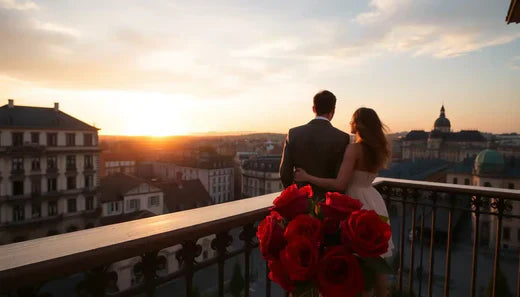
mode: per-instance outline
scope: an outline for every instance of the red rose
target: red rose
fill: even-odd
[[[291,280],[296,281],[305,281],[312,278],[318,259],[318,247],[308,239],[300,236],[296,236],[291,238],[291,240],[280,254],[280,259],[281,263],[287,272]]]
[[[314,242],[321,242],[322,236],[322,224],[320,220],[305,214],[302,214],[297,216],[292,220],[289,223],[286,228],[284,233],[285,239],[289,241],[292,237],[297,236],[301,236],[305,237]]]
[[[328,250],[318,265],[317,272],[317,280],[319,291],[323,297],[354,297],[364,290],[364,284],[363,273],[357,258],[353,255],[343,246],[334,246]]]
[[[284,268],[284,266],[278,261],[268,261],[269,274],[268,275],[269,279],[276,283],[285,290],[288,291],[293,291],[295,287],[294,284],[289,277],[289,276]]]
[[[337,220],[325,217],[323,221],[323,230],[324,234],[333,234],[337,232],[338,231],[340,222]]]
[[[385,223],[375,211],[371,210],[360,210],[352,213],[349,218],[341,223],[341,236],[343,242],[351,247],[353,251],[363,257],[371,258],[380,256],[388,251],[389,241],[391,237],[391,230],[389,224]]]
[[[273,211],[262,221],[260,223],[257,230],[257,235],[259,242],[259,247],[263,257],[267,260],[278,259],[280,252],[284,247],[286,243],[284,236],[284,231],[281,225],[282,217],[278,213]]]
[[[279,197],[278,197],[273,201],[274,207],[271,209],[278,212],[285,218],[290,220],[296,216],[296,215],[306,213],[308,210],[308,199],[313,195],[311,186],[309,185],[305,186],[299,189],[295,183],[284,190]]]
[[[327,192],[326,195],[326,199],[325,203],[321,202],[319,203],[321,211],[324,217],[336,220],[343,220],[347,218],[349,214],[353,212],[361,209],[363,205],[359,200],[352,198],[346,195],[335,192]]]

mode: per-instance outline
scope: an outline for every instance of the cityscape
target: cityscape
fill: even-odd
[[[256,228],[276,197],[284,190],[279,172],[290,128],[313,120],[311,95],[320,90],[314,83],[287,82],[301,72],[305,79],[317,78],[304,72],[345,74],[334,67],[321,67],[319,63],[334,64],[333,58],[314,53],[308,68],[295,65],[303,54],[292,52],[294,40],[281,38],[271,45],[236,50],[237,65],[187,46],[191,39],[181,35],[186,44],[182,54],[198,52],[205,59],[168,53],[148,55],[141,74],[122,59],[154,44],[153,35],[140,35],[130,29],[120,29],[118,35],[133,51],[105,56],[91,66],[107,76],[100,82],[85,64],[67,69],[76,62],[68,58],[70,45],[85,62],[90,54],[78,51],[86,32],[34,20],[44,37],[29,34],[30,14],[49,14],[58,6],[71,16],[53,16],[64,21],[77,14],[77,8],[28,1],[0,0],[0,40],[12,41],[12,53],[0,51],[0,95],[0,145],[0,296],[177,296],[196,297],[289,296],[287,292],[268,279],[269,270],[259,251]],[[351,112],[358,106],[373,105],[389,128],[385,136],[391,148],[391,159],[372,184],[382,194],[388,209],[395,249],[388,263],[396,272],[390,276],[389,296],[520,296],[520,84],[519,65],[520,33],[520,5],[515,0],[498,5],[482,4],[503,19],[486,18],[480,7],[469,10],[483,19],[484,36],[477,36],[472,27],[462,45],[442,26],[419,24],[409,15],[433,7],[401,1],[367,1],[370,12],[359,12],[350,22],[360,26],[401,17],[416,25],[415,29],[404,24],[373,43],[392,51],[390,59],[417,59],[420,66],[403,65],[403,73],[415,73],[415,67],[430,67],[431,59],[440,65],[459,59],[444,83],[437,84],[443,75],[405,78],[420,89],[431,77],[434,81],[426,95],[412,87],[402,90],[408,94],[391,102],[403,93],[389,87],[387,100],[376,99],[395,78],[377,78],[387,82],[370,89],[370,78],[349,92],[343,83],[329,77],[340,93],[332,124],[350,135],[350,144],[357,138],[347,127]],[[205,22],[222,9],[209,4],[165,2],[180,18],[169,25],[183,24],[187,15]],[[231,17],[241,11],[267,27],[259,13],[278,11],[271,3],[244,8],[238,3],[227,3],[232,9],[229,18],[216,27],[236,27],[243,36],[249,27]],[[382,59],[381,49],[358,45],[352,48],[333,48],[335,60],[355,50],[360,59]],[[288,19],[272,20],[275,25],[313,14],[337,20],[329,8],[321,10],[306,2]],[[173,65],[187,76],[169,86],[160,74]],[[515,55],[503,72],[496,72],[493,57],[505,58],[512,51]],[[329,32],[338,25],[331,21],[312,28],[311,34],[335,35]],[[141,13],[133,1],[126,8],[128,15],[150,18],[148,5]],[[286,71],[257,60],[239,60],[254,55],[279,61]],[[143,89],[134,88],[138,74],[155,78],[156,82],[143,81]],[[367,89],[367,99],[356,102],[358,87]],[[70,70],[43,77],[39,69]],[[481,68],[483,78],[461,80]],[[495,80],[481,81],[496,74],[502,80],[500,93]],[[213,37],[242,43],[219,31]],[[269,72],[257,85],[252,82],[259,73]],[[268,93],[269,86],[287,83],[288,91],[277,87]],[[186,31],[206,41],[196,27]],[[105,69],[103,63],[112,60],[117,70]],[[396,66],[380,60],[382,70]],[[264,32],[251,30],[255,38],[265,37]],[[91,16],[93,32],[102,32]],[[458,83],[462,84],[456,93],[446,93]],[[32,36],[27,42],[12,36]],[[34,43],[34,58],[26,46]],[[36,59],[48,59],[47,69]],[[218,69],[219,79],[207,78]],[[350,60],[339,66],[364,63]],[[310,40],[306,51],[316,51]],[[63,61],[49,57],[57,52]],[[216,63],[200,62],[213,57]],[[289,64],[285,55],[295,55]],[[458,33],[470,27],[460,25]],[[168,14],[156,12],[158,19]],[[206,50],[218,51],[213,44]],[[434,34],[436,41],[425,41]],[[109,50],[100,46],[92,51]],[[23,63],[8,63],[9,58]],[[86,70],[85,77],[75,74]],[[319,77],[315,84],[324,85]]]

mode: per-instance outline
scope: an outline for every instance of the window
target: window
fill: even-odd
[[[92,146],[93,144],[93,135],[91,134],[85,134],[83,135],[84,139],[84,146]]]
[[[154,206],[158,206],[160,205],[159,196],[152,196],[150,197],[149,198],[149,207]]]
[[[76,199],[74,198],[67,200],[67,207],[68,213],[72,213],[77,211]]]
[[[57,157],[55,156],[51,156],[47,158],[47,169],[57,169]]]
[[[113,212],[118,212],[119,210],[119,203],[117,202],[112,202],[108,204],[108,212],[109,214]]]
[[[66,136],[66,145],[69,146],[75,146],[75,134],[73,133],[67,133]]]
[[[12,142],[13,146],[22,146],[23,144],[23,133],[21,132],[16,132],[12,133]]]
[[[24,170],[24,159],[21,157],[17,157],[12,159],[12,170],[15,171],[20,171]]]
[[[17,222],[22,221],[26,218],[25,217],[24,205],[13,205],[13,221]]]
[[[510,232],[511,234],[510,230],[511,231],[509,227],[504,227],[503,230],[503,239],[507,241],[511,240],[510,239]]]
[[[12,183],[13,189],[13,195],[15,196],[19,195],[23,195],[24,193],[24,182],[22,181],[13,181],[13,185]]]
[[[48,178],[47,181],[47,191],[50,192],[56,192],[57,190],[57,179],[55,178]]]
[[[127,201],[127,209],[130,210],[139,210],[140,208],[140,200],[138,199],[132,199]]]
[[[47,133],[47,146],[57,146],[57,133]]]
[[[32,203],[32,218],[37,218],[41,217],[41,204],[39,203]]]
[[[76,177],[74,176],[70,177],[67,177],[67,189],[69,190],[76,189]]]
[[[90,196],[91,197],[86,197],[86,210],[93,210],[94,208],[94,197]]]
[[[38,158],[34,158],[31,163],[31,169],[34,171],[39,171],[40,169],[40,159]]]
[[[50,201],[48,204],[48,216],[53,216],[57,215],[57,202],[55,201]]]
[[[469,178],[465,178],[464,180],[464,184],[466,185],[470,185],[470,181]]]
[[[84,158],[84,163],[85,169],[93,169],[93,156],[91,155],[85,155]]]
[[[76,168],[76,156],[72,155],[68,155],[66,159],[66,169],[69,170],[75,170]]]
[[[40,142],[40,133],[38,132],[32,132],[31,135],[31,143],[34,144],[39,144]]]
[[[86,175],[85,178],[85,188],[86,188],[90,189],[94,187],[94,183],[93,176],[91,175]]]
[[[515,187],[514,183],[508,183],[508,189],[515,189]]]
[[[32,180],[31,185],[31,193],[34,194],[41,194],[41,180]]]
[[[453,184],[458,184],[458,178],[453,178]]]

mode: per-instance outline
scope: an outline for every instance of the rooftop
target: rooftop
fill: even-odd
[[[0,107],[0,128],[14,128],[37,129],[70,130],[98,131],[99,129],[83,122],[63,112],[58,109],[58,105],[56,102],[56,107],[52,108],[21,106],[16,106],[12,100],[8,104]]]
[[[164,192],[164,202],[170,212],[174,212],[180,210],[186,210],[209,205],[213,203],[210,195],[199,180],[192,180],[182,181],[181,185],[174,182],[158,182],[153,184]]]

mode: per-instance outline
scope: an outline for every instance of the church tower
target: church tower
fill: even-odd
[[[446,118],[444,105],[442,105],[439,118],[435,121],[434,126],[434,131],[446,132],[446,133],[451,131],[451,124],[448,118]]]

